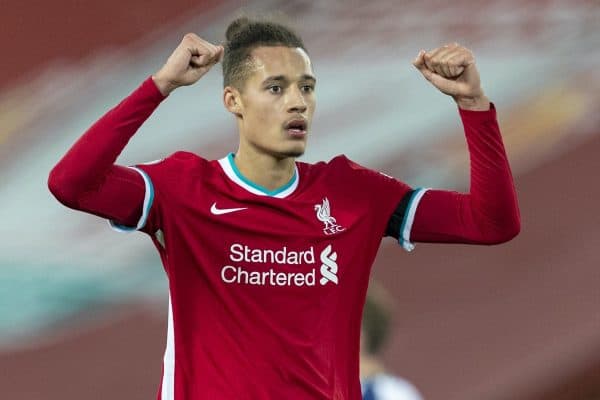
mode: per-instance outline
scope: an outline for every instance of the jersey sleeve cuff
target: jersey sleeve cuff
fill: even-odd
[[[414,220],[419,203],[424,195],[430,188],[419,188],[414,191],[411,196],[408,203],[398,237],[399,244],[407,251],[409,252],[413,250],[415,246],[410,240],[410,236]]]
[[[139,90],[150,99],[157,104],[163,101],[167,96],[163,95],[158,88],[152,77],[153,76],[149,76],[141,85]]]
[[[463,122],[470,121],[479,121],[496,120],[497,116],[496,109],[494,103],[490,102],[490,108],[484,111],[466,110],[459,107],[458,108],[460,116]]]
[[[142,229],[146,224],[154,198],[154,188],[151,180],[147,173],[141,169],[136,167],[128,167],[139,173],[142,177],[144,181],[145,185],[145,193],[142,211],[142,214],[136,226],[132,227],[121,225],[110,219],[108,222],[111,228],[116,231],[124,233],[128,233]]]

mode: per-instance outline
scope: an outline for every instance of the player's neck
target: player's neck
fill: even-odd
[[[256,184],[269,190],[275,190],[289,183],[295,172],[295,159],[291,157],[283,159],[278,159],[268,154],[258,152],[240,148],[235,154],[234,161],[237,168],[244,177]]]

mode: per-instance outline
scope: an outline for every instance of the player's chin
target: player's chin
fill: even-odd
[[[282,153],[286,157],[292,157],[296,158],[301,156],[304,154],[305,150],[304,148],[300,149],[291,149]]]
[[[281,151],[280,154],[285,157],[295,157],[293,158],[299,157],[303,155],[305,151],[305,143],[295,143],[294,145],[290,146],[289,146]]]

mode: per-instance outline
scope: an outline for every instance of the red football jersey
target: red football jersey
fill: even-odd
[[[361,314],[371,265],[388,221],[403,248],[412,249],[411,239],[424,242],[497,244],[512,239],[520,230],[518,206],[511,174],[493,106],[487,111],[459,110],[471,159],[471,185],[469,193],[421,189],[414,191],[397,180],[359,166],[342,156],[314,165],[297,162],[295,173],[289,184],[272,192],[251,183],[237,171],[233,154],[219,161],[207,161],[191,153],[179,152],[158,162],[132,167],[137,173],[114,163],[128,141],[164,98],[150,77],[140,87],[92,125],[50,172],[48,184],[51,191],[65,206],[137,226],[128,228],[113,224],[117,230],[142,230],[150,235],[160,253],[170,284],[169,328],[159,400],[233,399],[237,400],[296,399],[359,400],[358,359]]]
[[[316,164],[297,162],[294,176],[288,184],[273,192],[251,183],[236,168],[233,153],[220,160],[209,161],[187,152],[178,152],[163,160],[134,167],[144,178],[146,190],[143,214],[137,227],[151,236],[159,252],[169,280],[170,302],[167,345],[159,399],[277,400],[290,399],[361,400],[359,377],[359,345],[362,310],[371,267],[389,219],[397,205],[410,188],[398,180],[359,166],[342,156]],[[412,197],[403,231],[407,240],[413,215],[422,192],[417,191]],[[127,229],[113,224],[116,229]]]

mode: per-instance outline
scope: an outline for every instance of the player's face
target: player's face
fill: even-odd
[[[258,151],[266,153],[278,158],[297,157],[304,153],[316,103],[314,91],[316,82],[308,55],[301,48],[277,47],[260,47],[251,52],[254,60],[253,71],[247,79],[243,90],[240,94],[242,108],[240,114],[240,123],[241,141]]]

